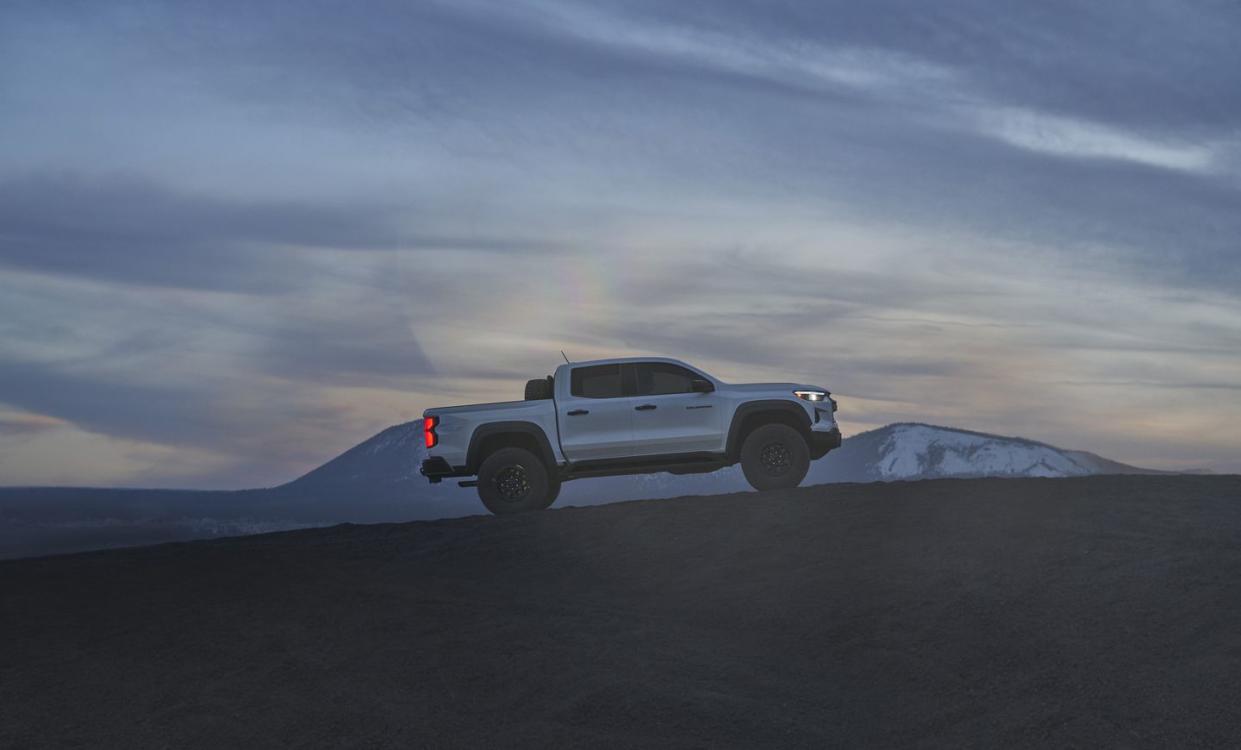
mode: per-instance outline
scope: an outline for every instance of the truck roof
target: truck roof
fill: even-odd
[[[633,356],[629,357],[624,357],[577,361],[573,361],[569,363],[560,365],[559,367],[571,366],[571,367],[640,362],[665,362],[672,363],[688,367],[697,371],[697,369],[680,360],[672,358],[659,356]]]

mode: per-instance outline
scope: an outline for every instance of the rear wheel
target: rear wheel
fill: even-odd
[[[798,431],[784,424],[774,423],[761,426],[752,431],[743,442],[740,456],[743,473],[751,486],[758,490],[785,489],[795,487],[804,479],[810,465],[809,450],[806,441]]]
[[[498,450],[485,459],[479,469],[478,495],[489,511],[498,515],[544,509],[554,501],[555,495],[547,469],[539,458],[524,448],[511,447]]]

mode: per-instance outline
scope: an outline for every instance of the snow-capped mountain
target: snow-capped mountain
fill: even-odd
[[[395,425],[384,430],[286,485],[285,488],[366,486],[373,488],[406,487],[415,483],[423,487],[427,482],[419,473],[420,462],[426,457],[421,421]]]
[[[1105,474],[1159,473],[1108,460],[1089,452],[1069,450],[1022,438],[1001,436],[959,429],[916,423],[897,423],[847,438],[842,446],[812,467],[808,481],[815,483],[907,480],[942,477],[1064,477]]]
[[[485,512],[473,489],[459,488],[453,480],[431,485],[419,472],[420,464],[427,456],[420,420],[391,426],[295,480],[268,491],[281,499],[281,505],[298,504],[314,510],[316,516],[335,513],[340,521],[391,521],[424,519]]]

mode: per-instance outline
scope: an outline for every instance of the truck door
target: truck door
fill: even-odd
[[[633,426],[634,440],[631,454],[636,456],[721,451],[723,447],[723,411],[720,396],[714,392],[694,392],[692,383],[696,380],[709,380],[700,374],[671,362],[638,362],[633,368],[636,378]]]
[[[626,457],[631,455],[633,421],[635,402],[631,393],[627,393],[620,364],[606,364],[571,368],[567,392],[558,388],[556,403],[561,448],[566,458],[572,462]]]

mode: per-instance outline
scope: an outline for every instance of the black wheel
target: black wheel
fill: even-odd
[[[751,486],[758,490],[785,489],[795,487],[804,479],[810,464],[809,449],[805,440],[797,430],[784,424],[775,423],[761,426],[751,432],[746,438],[741,449],[741,463],[744,475]]]
[[[522,448],[511,447],[498,450],[484,460],[479,470],[478,495],[488,510],[497,515],[543,509],[554,499],[552,484],[545,466],[534,454]]]

